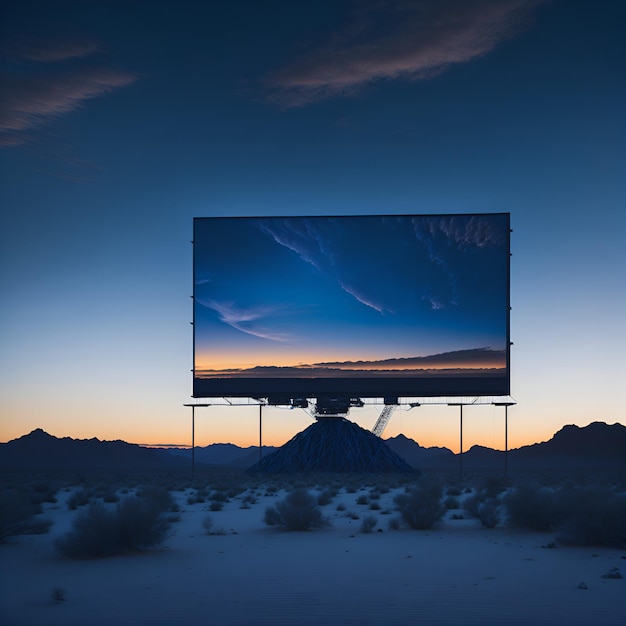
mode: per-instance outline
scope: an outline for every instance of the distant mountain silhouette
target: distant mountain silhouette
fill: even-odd
[[[420,468],[432,464],[433,461],[440,464],[444,464],[447,462],[453,462],[454,456],[453,452],[447,448],[443,447],[423,447],[418,443],[402,434],[393,437],[385,440],[388,446],[397,454],[403,458],[414,468]]]
[[[549,441],[522,447],[513,451],[511,455],[512,461],[527,464],[538,464],[544,466],[559,466],[565,464],[572,466],[590,466],[602,468],[613,468],[626,467],[626,426],[617,423],[610,425],[603,422],[594,422],[585,427],[570,425],[565,426],[552,437]]]
[[[95,438],[82,440],[68,437],[60,438],[50,435],[40,428],[7,443],[0,443],[0,467],[6,469],[58,469],[163,470],[186,469],[190,466],[191,450],[187,448],[156,449],[120,441],[101,441]],[[626,425],[595,422],[584,427],[569,425],[562,428],[548,441],[508,450],[509,470],[593,468],[626,470]],[[414,468],[425,470],[453,470],[459,467],[459,456],[446,448],[421,446],[413,440],[401,434],[386,440],[378,439],[390,451]],[[197,466],[230,469],[247,469],[259,461],[259,447],[253,446],[244,448],[231,444],[220,443],[194,449]],[[463,453],[463,465],[465,469],[501,469],[504,464],[504,452],[477,445]],[[278,448],[263,446],[263,459],[269,459]],[[354,444],[365,439],[349,437]],[[338,447],[333,454],[340,456],[342,451]],[[373,450],[363,443],[363,450]],[[368,437],[372,434],[359,427]]]
[[[508,465],[511,470],[554,469],[586,468],[593,469],[626,469],[626,426],[619,424],[609,425],[603,422],[595,422],[584,427],[569,425],[565,426],[548,441],[508,450]],[[445,448],[423,448],[403,435],[388,440],[388,444],[412,465],[421,469],[442,470],[451,470],[459,467],[459,455]],[[475,445],[463,453],[463,469],[498,469],[504,466],[504,451],[495,450],[483,446]]]
[[[215,466],[220,466],[230,468],[246,468],[259,460],[259,446],[252,446],[243,448],[233,444],[227,443],[217,443],[202,447],[199,446],[195,448],[195,462]],[[191,448],[169,448],[167,452],[178,457],[187,459],[187,463],[191,461]],[[273,446],[263,446],[263,457],[273,452],[278,448]]]
[[[120,441],[101,441],[96,438],[82,440],[68,437],[60,438],[50,435],[41,429],[36,429],[30,433],[7,443],[0,444],[0,467],[6,468],[75,469],[175,469],[189,466],[185,461],[166,454],[161,450],[148,448]]]

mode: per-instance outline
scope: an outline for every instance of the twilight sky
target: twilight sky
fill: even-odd
[[[203,216],[324,215],[511,212],[512,395],[519,404],[509,410],[509,443],[513,447],[547,439],[566,423],[584,425],[596,420],[626,424],[626,414],[619,397],[626,379],[626,306],[624,237],[626,233],[626,4],[609,0],[371,0],[151,2],[141,1],[38,2],[7,0],[0,6],[0,289],[0,442],[41,427],[58,436],[117,438],[144,443],[187,443],[189,438],[192,353],[192,221]],[[458,448],[458,408],[439,406],[395,412],[384,436],[402,432],[423,444]],[[212,409],[197,411],[197,443],[228,441],[246,446],[257,442],[257,408]],[[503,447],[503,409],[486,406],[467,409],[463,443]],[[301,410],[268,409],[264,414],[265,443],[281,444],[311,422]],[[351,417],[365,427],[372,427],[378,411],[367,407]],[[216,312],[226,319],[238,312],[222,308]]]

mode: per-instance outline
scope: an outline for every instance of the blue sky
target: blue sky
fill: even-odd
[[[0,102],[0,241],[1,441],[41,427],[58,436],[117,438],[146,443],[188,441],[192,359],[191,318],[193,216],[226,216],[510,212],[512,230],[511,288],[512,394],[519,404],[509,411],[511,441],[520,445],[548,438],[565,423],[626,422],[619,396],[626,374],[624,362],[626,191],[626,43],[623,36],[626,7],[622,2],[581,0],[503,0],[269,2],[28,2],[3,2],[0,17],[2,96]],[[424,444],[455,445],[456,411],[447,406],[394,415],[385,435],[403,432]],[[254,443],[256,412],[212,409],[197,434],[201,442]],[[470,410],[465,441],[501,446],[501,418],[494,408]],[[307,417],[268,409],[267,443],[281,443],[309,423]],[[377,416],[368,409],[356,420],[369,427]]]

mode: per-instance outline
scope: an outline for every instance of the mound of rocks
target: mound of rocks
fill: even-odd
[[[253,473],[346,472],[364,473],[418,472],[403,459],[390,449],[384,441],[369,431],[343,417],[321,418],[294,437],[276,451],[268,455],[246,471]]]

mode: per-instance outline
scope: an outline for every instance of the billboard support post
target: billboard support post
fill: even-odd
[[[459,406],[460,410],[460,441],[459,460],[459,464],[460,480],[464,479],[463,478],[463,403],[449,403],[449,406]]]
[[[459,454],[459,478],[463,481],[463,405],[459,403],[459,408],[461,412],[460,416],[461,418],[459,424],[459,430],[461,437],[460,447]]]
[[[261,402],[259,405],[259,461],[263,460],[262,459],[262,409],[263,405]]]
[[[514,402],[503,402],[501,403],[493,403],[497,406],[504,406],[505,410],[505,440],[504,463],[504,474],[506,479],[508,476],[508,407],[514,405]]]
[[[191,407],[191,470],[191,480],[193,484],[195,474],[195,407],[209,407],[211,404],[184,404],[183,406],[187,407]]]
[[[196,407],[192,406],[192,429],[191,452],[191,461],[192,465],[191,474],[191,479],[192,485],[194,481],[195,465],[195,408]]]

